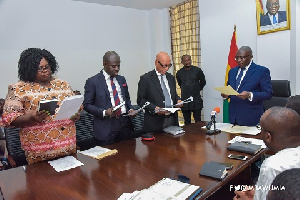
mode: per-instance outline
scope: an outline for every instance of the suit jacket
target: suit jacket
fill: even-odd
[[[198,110],[203,108],[203,101],[201,97],[200,92],[206,84],[205,76],[201,68],[199,68],[195,66],[191,66],[191,67],[188,72],[183,66],[176,74],[176,77],[178,84],[181,88],[181,99],[184,100],[192,96],[194,101],[183,105],[182,110]]]
[[[146,132],[163,132],[163,123],[165,116],[163,115],[158,115],[154,113],[155,107],[157,106],[162,108],[166,107],[164,101],[165,101],[161,85],[155,70],[153,70],[141,76],[139,81],[138,86],[137,102],[139,106],[143,106],[147,101],[151,103],[145,109],[146,111],[144,115],[144,128]],[[169,73],[166,73],[166,78],[167,78],[170,90],[171,98],[174,105],[180,99],[176,91],[176,86],[175,77]],[[178,122],[177,112],[175,115],[176,122]]]
[[[268,13],[264,14],[266,15],[261,16],[260,21],[260,26],[272,25],[272,24],[269,17]],[[282,22],[287,21],[286,16],[286,11],[278,11],[278,23]]]
[[[108,108],[112,107],[109,91],[103,73],[103,69],[101,72],[90,78],[86,82],[85,87],[85,91],[83,104],[86,111],[94,115],[94,132],[95,138],[99,140],[104,140],[110,133],[112,128],[111,117],[103,117],[103,111],[108,109]],[[125,102],[126,110],[132,109],[128,88],[125,78],[123,76],[117,75],[116,78],[120,86],[122,95]]]
[[[253,97],[252,101],[247,100],[243,100],[235,96],[230,96],[229,113],[229,117],[230,123],[235,123],[236,121],[238,125],[253,126],[258,125],[260,118],[264,111],[263,105],[263,101],[272,98],[272,89],[270,73],[269,69],[265,67],[256,64],[252,62],[247,71],[243,79],[237,92],[240,93],[244,91],[248,91],[253,93]],[[233,68],[229,72],[228,77],[228,81],[227,85],[231,85],[233,89],[236,89],[236,77],[239,69],[238,65],[237,67]]]

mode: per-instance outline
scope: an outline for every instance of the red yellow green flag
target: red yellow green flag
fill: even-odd
[[[238,65],[235,59],[235,56],[238,49],[237,45],[236,34],[236,26],[234,26],[234,31],[231,40],[230,49],[228,57],[228,61],[226,70],[225,79],[225,85],[227,85],[228,77],[228,73],[230,69],[237,66]],[[229,123],[229,116],[228,112],[229,106],[229,102],[228,100],[224,100],[223,103],[223,122],[225,123]]]
[[[259,13],[260,13],[260,17],[262,17],[264,14],[263,5],[262,0],[257,0],[259,5],[257,8]]]

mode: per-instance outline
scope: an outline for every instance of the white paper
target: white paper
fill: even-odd
[[[48,161],[48,163],[58,172],[64,171],[81,166],[85,164],[82,163],[74,157],[72,156],[65,156],[67,157],[56,159],[58,160]]]
[[[83,95],[76,95],[74,96],[69,97],[65,99],[64,99],[60,107],[56,116],[55,120],[59,120],[68,119],[76,113],[77,113],[79,109],[82,104],[83,100]]]
[[[163,110],[170,111],[168,112],[174,113],[179,110],[181,109],[179,108],[160,108]]]
[[[240,126],[227,123],[216,123],[216,129],[218,129],[224,132],[227,132],[237,134],[241,134],[256,135],[260,133],[260,130],[255,126]],[[206,126],[201,127],[205,129],[206,129]],[[213,124],[211,128],[212,130],[213,128]]]
[[[240,136],[236,136],[236,137],[229,141],[228,142],[228,143],[241,142],[248,142],[252,144],[259,145],[261,145],[262,148],[266,148],[266,146],[263,140],[259,139],[252,138],[248,138]]]
[[[183,129],[183,128],[176,126],[170,126],[168,127],[163,129],[164,132],[174,135],[177,135],[185,132]]]
[[[159,181],[155,184],[148,188],[140,191],[136,191],[130,194],[126,193],[122,195],[117,199],[120,200],[152,200],[180,200],[185,199],[192,195],[193,193],[199,189],[199,186],[192,185],[168,178],[163,178],[163,179]]]

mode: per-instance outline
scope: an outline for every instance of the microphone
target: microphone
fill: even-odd
[[[210,135],[221,132],[220,130],[216,129],[216,121],[215,119],[217,114],[220,113],[220,109],[219,107],[215,107],[213,111],[211,113],[211,121],[207,123],[206,127],[207,127],[208,130],[205,132],[209,135]],[[213,125],[214,129],[212,130],[210,130]]]
[[[211,116],[216,116],[219,112],[220,114],[220,107],[215,107],[213,111],[211,112]]]

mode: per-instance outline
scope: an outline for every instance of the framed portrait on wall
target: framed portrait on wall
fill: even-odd
[[[257,29],[258,35],[260,35],[274,32],[286,30],[290,30],[290,0],[256,0],[256,7]]]

